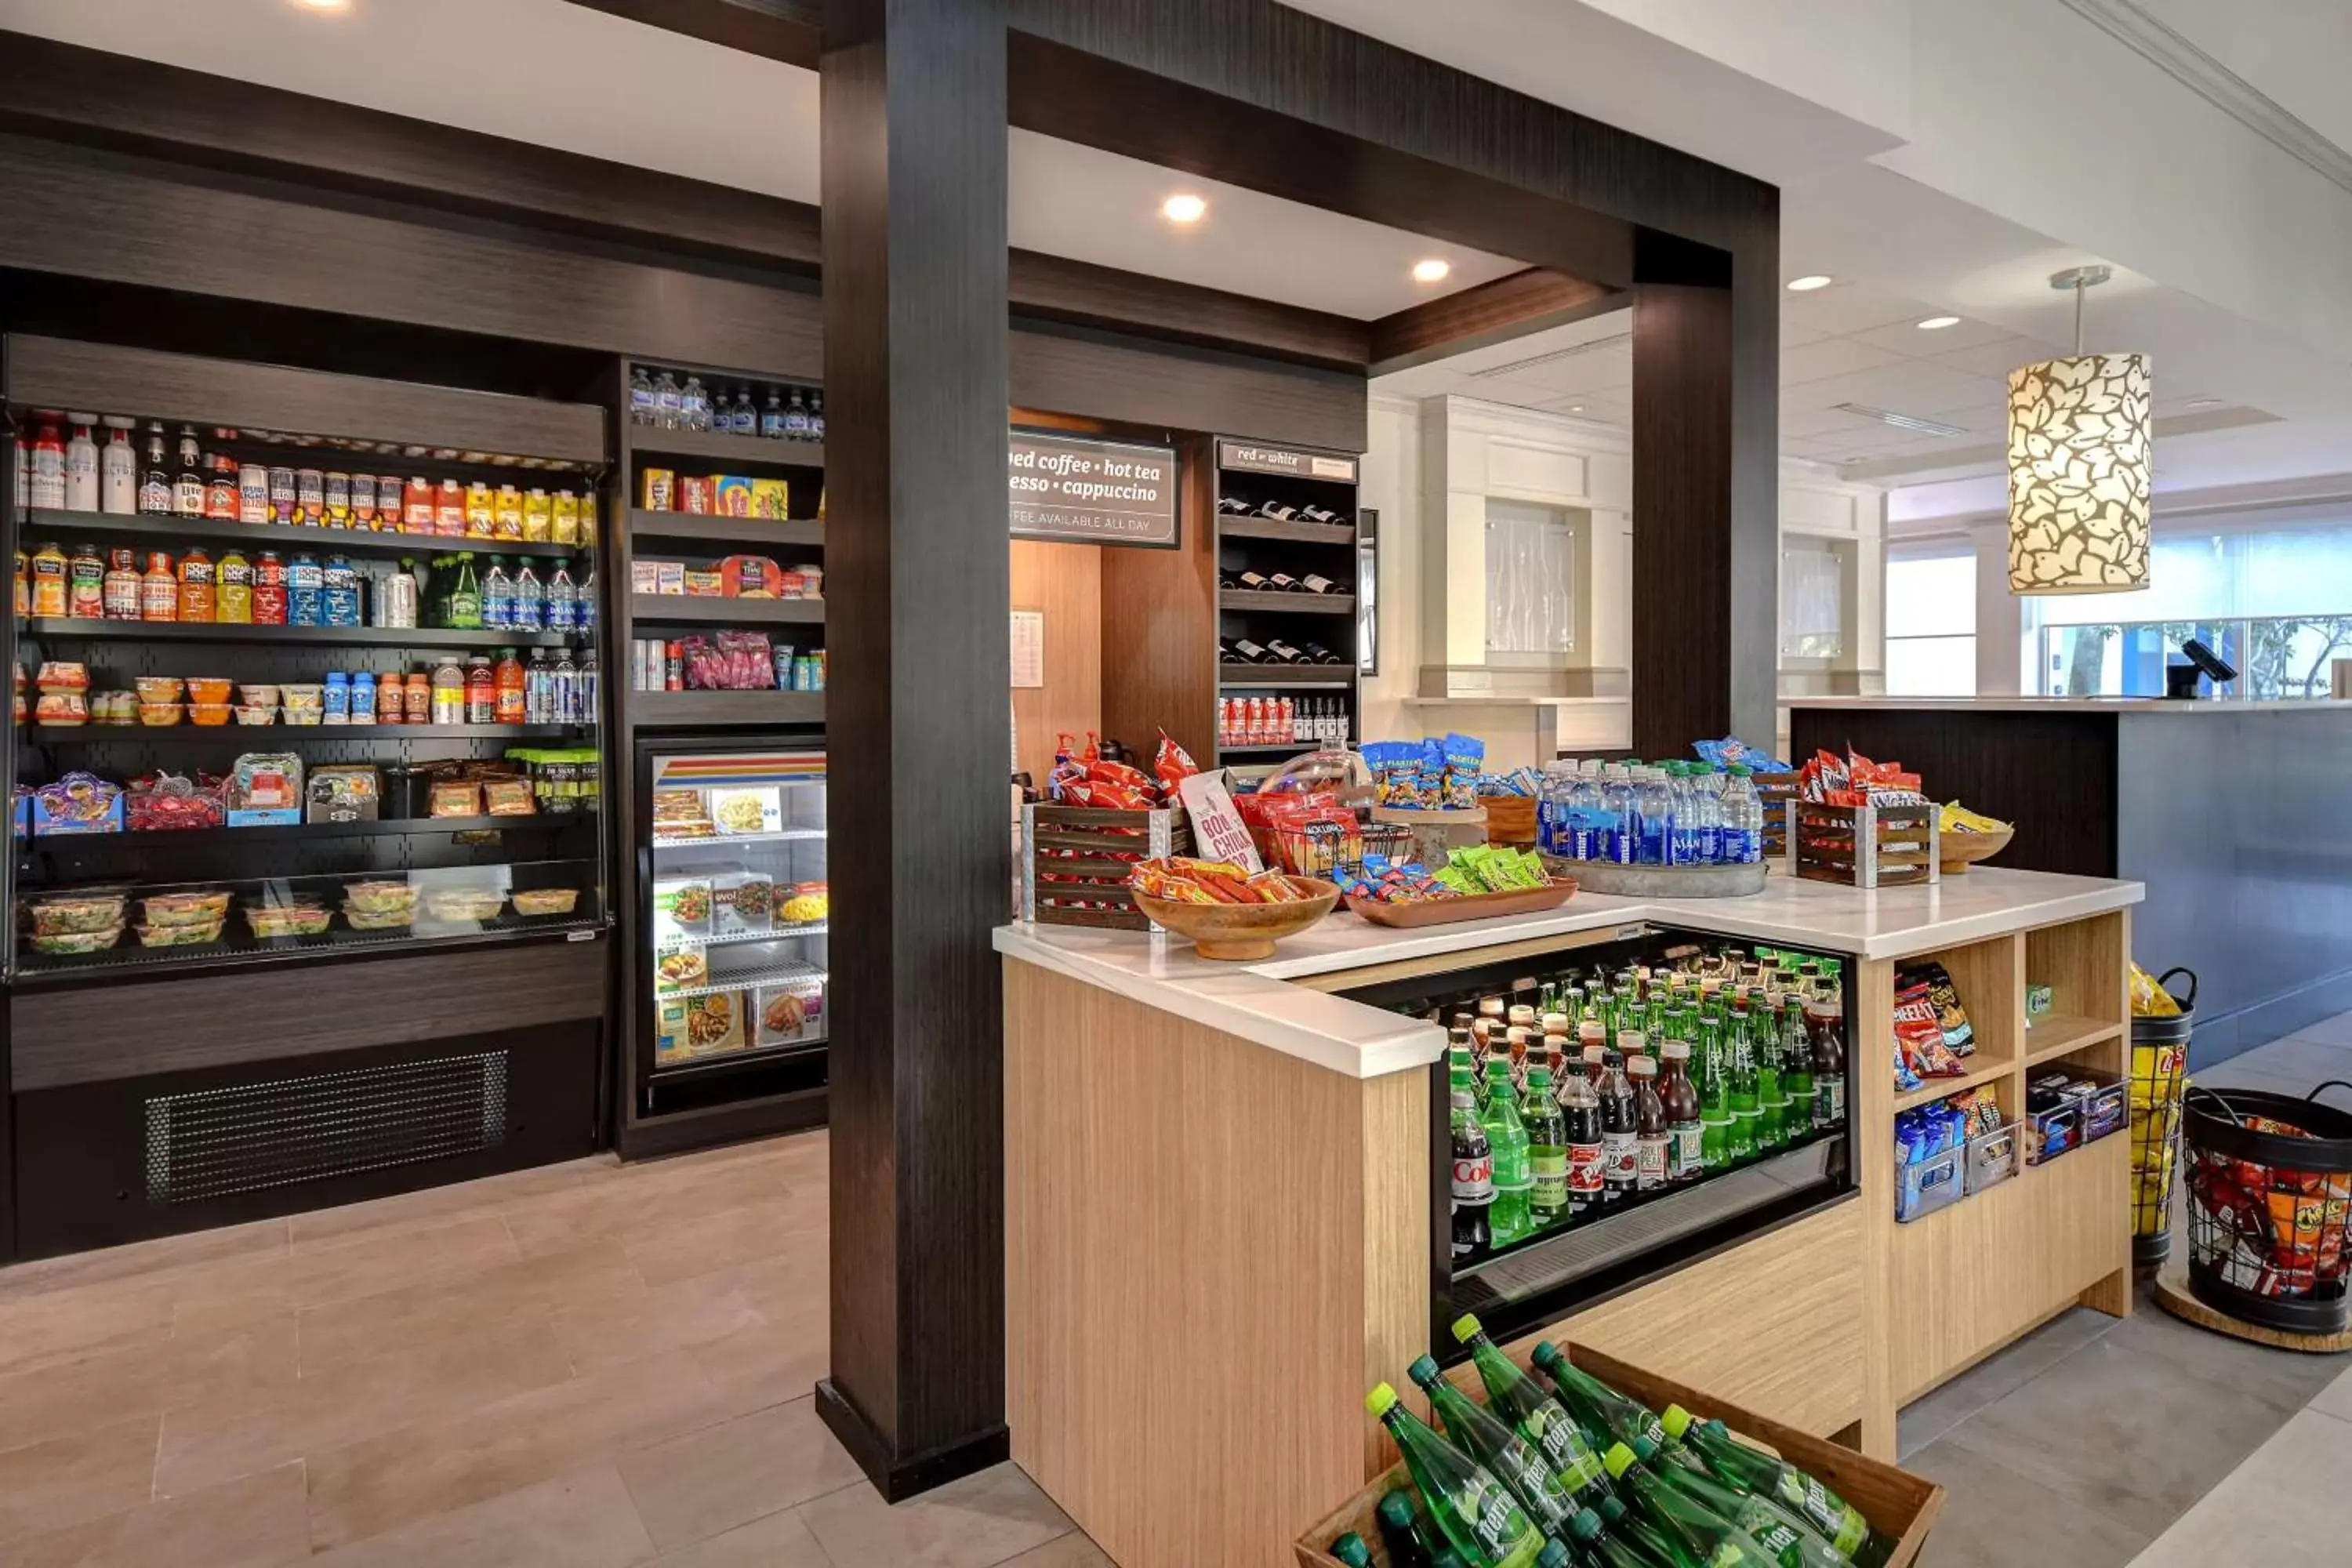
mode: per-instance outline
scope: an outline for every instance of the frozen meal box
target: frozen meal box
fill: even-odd
[[[731,870],[712,874],[712,932],[716,936],[764,932],[772,930],[775,896],[774,879],[766,873],[744,870]]]
[[[708,875],[673,878],[656,879],[654,885],[654,937],[656,944],[681,940],[707,940],[711,931],[711,884]]]
[[[790,981],[761,985],[752,994],[754,1041],[761,1047],[790,1044],[821,1037],[824,1033],[824,984],[816,981]]]
[[[718,787],[709,791],[709,813],[720,835],[766,834],[782,830],[781,792],[774,784],[730,788]]]
[[[748,994],[731,991],[685,998],[684,1036],[688,1054],[697,1057],[743,1049],[747,1041],[744,1007]]]

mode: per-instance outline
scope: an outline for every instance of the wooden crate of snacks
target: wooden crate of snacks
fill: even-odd
[[[1769,861],[1785,858],[1787,839],[1785,805],[1797,797],[1802,775],[1796,772],[1782,773],[1759,773],[1752,775],[1751,784],[1763,808],[1765,858]]]
[[[1939,808],[1935,805],[1843,805],[1792,799],[1785,806],[1788,866],[1800,878],[1866,889],[1874,889],[1937,883],[1941,878],[1937,842]]]
[[[1909,1568],[1917,1559],[1944,1504],[1945,1490],[1940,1485],[1837,1444],[1745,1410],[1670,1379],[1658,1376],[1571,1342],[1562,1344],[1571,1363],[1657,1413],[1677,1404],[1700,1419],[1719,1419],[1731,1433],[1805,1471],[1864,1516],[1874,1534],[1892,1544],[1884,1560],[1886,1568]],[[1412,1488],[1405,1468],[1400,1463],[1295,1541],[1297,1568],[1331,1568],[1330,1543],[1350,1531],[1367,1542],[1373,1564],[1390,1565],[1376,1515],[1380,1500],[1391,1489]],[[1468,1384],[1473,1396],[1486,1402],[1473,1377]],[[1416,1405],[1417,1414],[1427,1413],[1423,1401]]]
[[[1153,857],[1190,855],[1192,841],[1188,817],[1181,809],[1111,809],[1038,804],[1023,806],[1022,919],[1034,922],[1151,931],[1156,927],[1137,905],[1125,882],[1135,862]]]

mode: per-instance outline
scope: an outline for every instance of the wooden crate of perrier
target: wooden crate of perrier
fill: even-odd
[[[1719,1419],[1739,1438],[1771,1451],[1816,1479],[1864,1516],[1874,1532],[1894,1543],[1885,1568],[1909,1568],[1916,1560],[1943,1505],[1944,1489],[1932,1481],[1714,1397],[1674,1380],[1655,1375],[1570,1341],[1563,1345],[1571,1363],[1657,1413],[1677,1404],[1702,1419]],[[1331,1568],[1330,1543],[1345,1532],[1355,1532],[1368,1544],[1373,1563],[1391,1568],[1376,1518],[1379,1500],[1389,1490],[1412,1485],[1401,1463],[1306,1531],[1294,1542],[1297,1568]]]
[[[1190,820],[1181,809],[1132,810],[1034,804],[1023,806],[1021,919],[1034,922],[1150,931],[1158,929],[1136,902],[1126,882],[1137,858],[1191,854]]]

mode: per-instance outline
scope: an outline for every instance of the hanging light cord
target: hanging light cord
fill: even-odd
[[[2074,353],[2078,358],[2083,353],[2083,322],[2084,299],[2086,280],[2079,276],[2074,282],[2074,290],[2075,297],[2074,329]]]

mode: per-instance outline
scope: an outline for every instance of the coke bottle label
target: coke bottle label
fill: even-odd
[[[1458,1203],[1481,1204],[1491,1202],[1494,1196],[1492,1155],[1488,1153],[1474,1156],[1457,1157],[1453,1161],[1452,1195]]]

